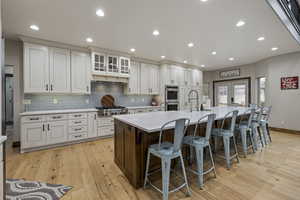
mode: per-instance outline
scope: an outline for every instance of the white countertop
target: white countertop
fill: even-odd
[[[126,108],[131,109],[147,109],[150,108],[148,109],[155,108],[161,108],[159,107],[165,108],[162,106],[126,106]]]
[[[244,114],[244,112],[250,108],[246,107],[213,107],[212,106],[211,111],[195,111],[191,112],[187,111],[175,111],[163,112],[165,111],[147,113],[143,113],[127,115],[118,115],[114,116],[114,118],[135,127],[140,129],[146,132],[155,132],[160,131],[161,126],[170,121],[181,118],[187,118],[191,119],[190,124],[196,124],[199,119],[204,116],[211,113],[215,113],[216,115],[216,119],[218,120],[223,119],[225,115],[229,112],[234,110],[238,110],[240,115]],[[171,126],[167,128],[174,128],[174,124],[173,127]]]
[[[1,144],[7,140],[7,136],[0,136],[0,144]]]
[[[89,108],[91,109],[68,109],[62,110],[64,109],[60,110],[52,110],[36,111],[32,111],[20,113],[21,116],[34,115],[52,114],[56,114],[71,113],[88,112],[97,112],[98,110],[94,108]]]

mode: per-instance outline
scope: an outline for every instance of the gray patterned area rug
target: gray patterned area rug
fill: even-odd
[[[58,200],[62,197],[69,191],[73,188],[71,187],[58,184],[51,184],[34,181],[27,181],[20,179],[7,179],[6,182],[6,200]]]

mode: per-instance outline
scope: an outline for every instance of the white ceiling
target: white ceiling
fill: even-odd
[[[136,56],[157,60],[163,55],[169,60],[180,62],[187,60],[189,64],[199,65],[206,64],[206,70],[212,70],[227,67],[252,63],[271,56],[292,52],[300,51],[300,47],[288,32],[264,0],[210,0],[204,3],[198,0],[68,0],[3,0],[3,27],[5,35],[12,38],[19,34],[76,45],[85,46],[90,45],[85,42],[86,37],[91,37],[95,40],[92,45],[120,51],[129,52],[130,47],[136,49]],[[103,8],[106,16],[101,19],[94,14],[98,8]],[[238,28],[234,25],[241,19],[247,23],[244,27]],[[32,24],[37,24],[41,31],[35,32],[28,28]],[[152,35],[153,29],[158,29],[160,34],[157,38]],[[258,36],[263,36],[267,39],[261,43],[257,41]],[[186,47],[188,42],[194,42],[195,48]],[[279,51],[273,52],[269,49],[275,46],[279,47]],[[217,51],[217,55],[211,56],[211,51]],[[234,57],[235,61],[229,61],[228,57]]]

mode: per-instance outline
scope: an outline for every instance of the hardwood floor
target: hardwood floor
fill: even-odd
[[[142,189],[136,190],[131,187],[117,166],[113,163],[113,139],[105,139],[97,141],[91,142],[36,152],[23,154],[19,154],[16,149],[7,151],[7,177],[21,179],[32,180],[69,185],[74,187],[62,200],[130,200],[141,199],[139,200],[161,199],[161,195],[157,192],[150,188],[145,190]],[[234,163],[232,170],[226,170],[225,162],[221,160],[216,161],[218,179],[211,178],[205,182],[205,186],[203,190],[198,189],[194,175],[189,175],[189,180],[192,191],[192,196],[188,198],[181,192],[177,192],[170,195],[171,200],[183,199],[212,200],[294,200],[300,199],[300,135],[287,134],[276,132],[272,132],[273,143],[255,154],[250,154],[246,159],[241,156],[240,163]]]

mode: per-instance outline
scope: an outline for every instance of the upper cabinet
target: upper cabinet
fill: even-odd
[[[48,47],[37,45],[32,44],[24,43],[24,93],[47,93],[50,91],[49,74],[49,54]]]
[[[90,58],[89,54],[78,52],[72,52],[68,49],[55,48],[39,45],[34,44],[24,43],[24,93],[81,93],[83,94],[90,93]]]
[[[90,58],[89,54],[81,52],[78,52],[72,51],[71,56],[71,83],[72,93],[81,94],[89,94],[90,92],[91,77],[90,70]]]
[[[140,94],[149,95],[158,95],[159,93],[159,67],[155,65],[150,64],[146,64],[142,63],[140,67]]]
[[[65,49],[51,48],[49,50],[50,55],[49,58],[50,58],[49,62],[50,66],[49,70],[50,80],[50,92],[59,93],[67,93],[71,91],[71,87],[70,82],[71,82],[70,69],[71,65],[70,64],[70,50]]]
[[[138,62],[133,62],[135,61],[131,62],[130,73],[129,81],[128,83],[125,91],[127,95],[134,94],[140,94],[140,63]]]
[[[202,71],[194,69],[193,71],[192,69],[192,80],[191,78],[192,82],[192,85],[195,86],[202,86],[203,80],[203,75]]]
[[[126,57],[121,57],[113,55],[107,55],[102,53],[92,52],[92,71],[93,75],[98,75],[115,77],[119,77],[128,78],[130,73],[130,59]]]

